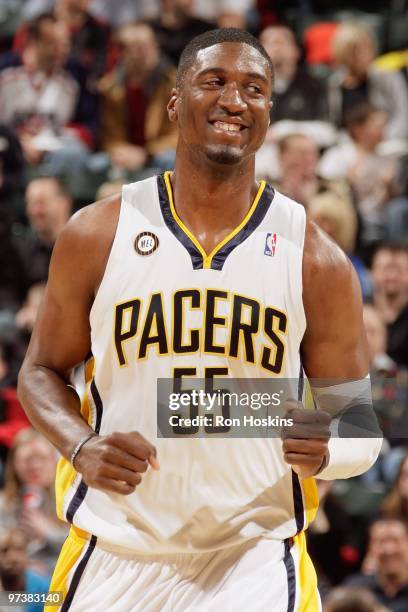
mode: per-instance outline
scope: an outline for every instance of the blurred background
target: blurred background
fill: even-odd
[[[262,41],[275,66],[274,104],[267,138],[256,159],[257,176],[269,180],[277,189],[304,205],[307,212],[349,256],[359,276],[364,302],[364,322],[368,336],[376,409],[386,436],[378,463],[365,475],[348,481],[318,482],[322,505],[307,535],[310,552],[316,566],[325,612],[408,611],[408,75],[408,0],[114,0],[0,0],[0,589],[47,592],[50,575],[68,528],[55,517],[53,478],[58,457],[54,448],[30,427],[16,396],[16,377],[27,346],[45,286],[53,244],[72,213],[83,206],[120,190],[121,185],[173,168],[177,135],[175,126],[168,121],[166,108],[182,49],[194,36],[215,27],[237,27],[249,30]],[[32,611],[42,608],[31,603],[24,609]]]

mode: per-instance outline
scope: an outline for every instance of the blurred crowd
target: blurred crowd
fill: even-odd
[[[123,184],[173,168],[177,138],[176,126],[168,121],[166,109],[182,48],[196,35],[215,27],[246,28],[259,38],[274,63],[275,77],[270,129],[256,160],[256,174],[304,206],[308,215],[347,253],[359,276],[364,303],[364,319],[369,345],[375,405],[385,436],[380,460],[366,475],[346,481],[318,482],[321,504],[308,536],[310,553],[316,565],[325,612],[406,611],[408,607],[408,5],[407,1],[259,0],[0,0],[0,589],[46,592],[55,560],[68,529],[55,516],[54,473],[58,457],[54,448],[30,426],[16,396],[16,381],[45,287],[53,244],[74,211],[119,190]],[[32,603],[24,609],[41,609]]]

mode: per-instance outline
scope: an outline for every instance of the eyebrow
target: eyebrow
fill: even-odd
[[[206,68],[199,72],[196,76],[199,77],[205,76],[210,73],[214,73],[225,74],[226,70],[220,67],[212,67],[210,68]],[[270,83],[269,82],[266,76],[261,73],[252,71],[250,72],[244,72],[245,76],[248,77],[260,80],[266,84]]]

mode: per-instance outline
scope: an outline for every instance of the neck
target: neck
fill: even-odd
[[[48,245],[53,246],[57,239],[65,224],[65,221],[62,225],[57,228],[53,228],[46,230],[36,232],[39,239],[42,243]]]
[[[147,78],[150,75],[144,74],[142,73],[144,72],[139,72],[135,71],[134,73],[130,71],[126,74],[125,80],[127,84],[137,86],[144,82]]]
[[[366,78],[366,75],[359,73],[354,73],[350,71],[345,75],[343,82],[343,85],[347,88],[354,88],[358,86],[364,82]]]
[[[47,64],[46,66],[41,60],[35,48],[33,47],[28,47],[23,51],[22,58],[23,64],[28,71],[32,73],[43,73],[47,75],[51,75],[55,70]]]
[[[384,322],[387,323],[393,323],[406,305],[408,301],[407,296],[403,293],[388,294],[382,291],[374,292],[374,304],[379,311]]]
[[[31,72],[33,72],[41,69],[39,65],[38,59],[36,51],[33,47],[29,46],[22,52],[22,60],[25,67]]]
[[[222,164],[195,164],[190,151],[187,156],[178,151],[175,170],[172,176],[172,182],[174,202],[177,213],[183,222],[197,238],[207,253],[211,252],[243,219],[251,206],[258,189],[255,179],[254,157],[243,163],[233,167]]]
[[[356,143],[358,148],[359,149],[364,153],[373,153],[377,150],[377,145],[372,143],[362,141],[364,142],[359,141],[361,142]]]
[[[131,69],[126,72],[125,79],[128,84],[133,85],[141,85],[143,89],[143,87],[146,82],[151,76],[153,72],[157,68],[159,61],[153,67],[147,68],[138,69],[137,66],[135,69]]]
[[[386,595],[391,598],[395,597],[396,593],[407,583],[408,577],[408,573],[403,571],[399,572],[391,573],[383,573],[379,572],[377,576],[378,581]]]
[[[275,66],[275,71],[276,77],[283,79],[287,81],[291,81],[295,74],[297,69],[297,64],[290,63],[286,62],[282,62],[281,64]]]

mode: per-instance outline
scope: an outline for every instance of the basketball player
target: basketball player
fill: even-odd
[[[330,404],[317,405],[320,410],[308,411],[295,402],[286,407],[294,422],[282,439],[244,439],[200,438],[156,439],[156,382],[158,378],[224,377],[298,377],[302,365],[308,377],[364,380],[368,371],[358,281],[345,255],[312,224],[306,222],[304,208],[254,178],[254,158],[268,127],[273,70],[264,48],[249,33],[227,28],[200,35],[187,46],[179,64],[177,84],[168,105],[169,118],[179,125],[176,171],[123,187],[123,194],[89,206],[73,217],[55,245],[46,294],[19,381],[19,394],[35,427],[46,435],[62,454],[57,473],[57,513],[72,525],[55,570],[51,588],[65,592],[64,611],[184,611],[190,610],[317,611],[320,607],[314,570],[306,552],[304,533],[317,505],[314,475],[328,479],[360,474],[374,463],[381,443],[379,439],[349,440],[330,439]],[[72,369],[85,360],[86,390],[81,402],[70,382]]]

